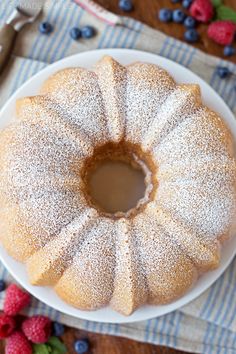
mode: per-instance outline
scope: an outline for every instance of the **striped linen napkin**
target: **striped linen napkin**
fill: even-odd
[[[7,69],[0,80],[0,105],[1,107],[9,96],[30,77],[51,63],[72,54],[92,49],[117,47],[122,48],[134,48],[155,53],[171,59],[187,67],[207,81],[223,98],[236,114],[236,93],[234,86],[236,71],[236,65],[205,54],[189,46],[148,27],[137,21],[127,18],[122,18],[123,22],[127,23],[128,28],[118,26],[113,27],[98,20],[74,3],[67,0],[50,0],[45,3],[44,11],[38,21],[22,31],[17,41],[14,54]],[[159,318],[136,323],[121,325],[96,323],[77,319],[64,315],[43,304],[35,299],[29,312],[31,314],[44,314],[54,319],[70,326],[96,332],[128,337],[136,340],[173,347],[187,351],[208,354],[236,354],[236,261],[234,261],[220,279],[207,291],[194,301],[179,310]],[[68,34],[69,29],[74,26],[80,26],[92,23],[98,30],[98,34],[95,38],[88,40],[73,41]],[[0,25],[8,17],[16,3],[16,0],[1,0],[0,5]],[[41,35],[38,31],[38,24],[43,19],[53,24],[54,32],[49,36]],[[229,68],[234,74],[230,80],[221,80],[216,73],[216,68],[219,64]],[[11,282],[11,278],[4,267],[0,265],[0,277]]]

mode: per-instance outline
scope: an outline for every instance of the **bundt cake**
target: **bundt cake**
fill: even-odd
[[[172,301],[183,295],[193,284],[201,273],[214,269],[219,265],[221,244],[235,232],[236,208],[236,168],[231,134],[219,116],[202,104],[199,86],[194,84],[178,85],[166,71],[156,65],[137,62],[125,67],[106,55],[92,71],[75,67],[62,70],[49,77],[38,96],[22,98],[17,101],[17,120],[1,132],[0,147],[1,171],[0,175],[1,225],[0,236],[1,242],[12,257],[26,264],[30,281],[33,285],[52,286],[58,295],[68,303],[83,310],[93,310],[109,305],[118,312],[128,315],[143,304],[164,304]],[[127,211],[117,210],[114,214],[102,209],[90,195],[89,178],[95,166],[105,159],[126,161],[141,169],[145,175],[146,190],[144,195],[133,208]]]

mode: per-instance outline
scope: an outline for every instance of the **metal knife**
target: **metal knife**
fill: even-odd
[[[25,24],[32,23],[40,13],[45,2],[45,0],[19,0],[18,4],[6,22],[0,30],[0,75],[4,67],[7,63],[10,57],[14,44],[17,34],[22,28]]]

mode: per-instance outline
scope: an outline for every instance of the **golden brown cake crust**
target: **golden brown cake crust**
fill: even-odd
[[[0,199],[1,203],[0,238],[4,246],[12,257],[26,264],[31,283],[35,285],[49,285],[54,287],[57,294],[67,302],[83,310],[92,310],[109,305],[118,312],[128,315],[144,304],[165,304],[183,295],[194,283],[200,274],[215,268],[219,265],[221,244],[235,232],[236,208],[236,167],[231,134],[220,117],[202,104],[199,85],[177,85],[169,74],[161,68],[152,64],[138,62],[125,67],[108,56],[102,59],[91,72],[82,68],[70,68],[59,71],[47,79],[38,96],[23,98],[17,101],[17,121],[1,132],[0,147]],[[89,174],[99,160],[104,158],[124,160],[143,170],[146,176],[146,195],[131,212],[109,215],[92,201],[87,183]]]

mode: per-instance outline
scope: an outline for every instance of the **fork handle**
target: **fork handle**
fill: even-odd
[[[12,51],[17,33],[17,32],[11,25],[7,24],[5,24],[0,30],[0,74],[1,74],[4,68],[4,67],[9,61]]]

